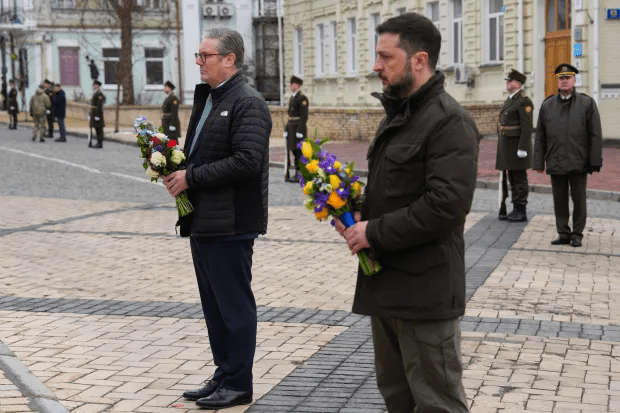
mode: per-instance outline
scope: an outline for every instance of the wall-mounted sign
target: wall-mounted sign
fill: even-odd
[[[616,8],[614,9],[607,9],[607,19],[620,19],[620,9]]]
[[[580,43],[575,43],[574,48],[574,55],[575,57],[579,57],[582,56],[582,44]]]

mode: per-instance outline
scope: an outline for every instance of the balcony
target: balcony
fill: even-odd
[[[277,17],[278,0],[253,0],[253,17],[256,18],[273,17]]]

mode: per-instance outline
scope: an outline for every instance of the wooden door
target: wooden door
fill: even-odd
[[[571,29],[571,0],[547,0],[546,9],[546,25],[545,48],[545,97],[557,93],[557,79],[554,72],[556,67],[562,63],[570,63]]]

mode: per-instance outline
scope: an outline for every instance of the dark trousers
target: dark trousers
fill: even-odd
[[[47,119],[48,129],[48,133],[49,137],[53,137],[53,131],[54,119],[53,115],[49,114],[51,115],[46,115]]]
[[[17,113],[9,113],[9,129],[17,129]]]
[[[526,170],[508,170],[508,178],[510,182],[511,193],[511,197],[513,205],[514,206],[526,207],[527,202],[529,191],[528,178]]]
[[[64,118],[56,117],[59,128],[60,135],[60,139],[64,140],[66,139],[66,135],[65,122],[64,124],[65,119]]]
[[[297,171],[299,170],[299,164],[301,157],[301,149],[296,146],[303,140],[296,137],[296,133],[298,126],[299,121],[289,121],[287,125],[287,157],[290,156],[289,152],[293,153],[293,169]]]
[[[95,129],[96,133],[97,143],[98,146],[102,146],[103,139],[104,135],[104,128],[102,127],[96,127]]]
[[[412,413],[415,408],[415,413],[468,413],[468,404],[462,382],[462,367],[460,347],[461,337],[459,319],[432,321],[419,321],[382,318],[371,316],[371,323],[375,356],[376,375],[378,388],[384,399],[389,413]]]
[[[215,239],[191,237],[190,242],[202,305],[207,327],[214,362],[217,367],[212,379],[221,384],[223,388],[241,391],[252,391],[252,370],[256,344],[257,322],[256,304],[251,287],[252,275],[251,271],[254,239],[231,241],[223,241]]]
[[[561,239],[582,239],[587,217],[587,204],[586,200],[587,174],[575,174],[573,175],[551,175],[552,192],[554,204],[554,210],[556,221],[556,229]],[[569,208],[569,191],[573,204],[573,227],[572,232],[569,224],[569,219],[570,215]]]

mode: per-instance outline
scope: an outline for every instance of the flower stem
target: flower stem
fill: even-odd
[[[185,192],[180,193],[175,199],[178,211],[180,217],[183,217],[189,215],[194,210],[190,202],[189,201]]]

